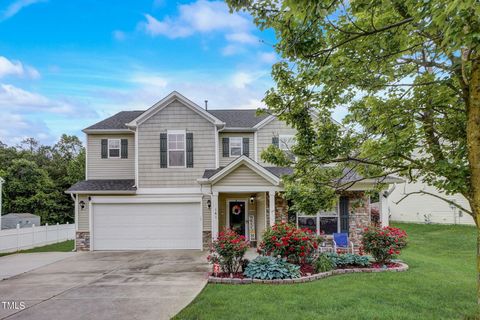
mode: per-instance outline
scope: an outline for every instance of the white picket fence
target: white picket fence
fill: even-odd
[[[60,242],[73,239],[75,238],[75,224],[70,224],[62,224],[38,226],[34,226],[25,228],[20,228],[18,224],[16,229],[10,229],[0,230],[0,252],[12,252]]]

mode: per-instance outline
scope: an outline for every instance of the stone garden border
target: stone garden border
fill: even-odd
[[[408,270],[408,265],[402,262],[397,262],[400,266],[392,268],[385,269],[379,268],[359,268],[337,269],[330,271],[302,277],[293,279],[286,279],[266,280],[246,278],[242,279],[234,278],[222,278],[211,276],[210,275],[208,279],[208,283],[223,284],[249,284],[253,283],[272,284],[289,284],[304,283],[317,280],[335,275],[343,274],[356,273],[366,273],[389,272],[403,272]]]

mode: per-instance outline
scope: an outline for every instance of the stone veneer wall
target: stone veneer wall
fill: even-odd
[[[275,221],[276,223],[280,222],[284,222],[288,221],[288,206],[287,201],[283,198],[282,194],[277,192],[275,196]]]
[[[349,236],[350,240],[354,243],[356,252],[361,245],[361,241],[364,228],[368,227],[370,224],[370,210],[369,212],[370,199],[364,192],[360,191],[349,191],[342,194],[349,197],[349,203],[348,207],[349,213]]]
[[[203,231],[203,250],[209,250],[211,246],[212,242],[212,235],[211,231]]]
[[[76,232],[76,251],[89,251],[90,249],[90,234],[89,232],[81,231],[80,232]]]

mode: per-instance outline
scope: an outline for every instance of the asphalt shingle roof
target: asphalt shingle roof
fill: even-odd
[[[259,116],[256,115],[256,109],[242,110],[229,110],[208,110],[208,112],[220,120],[226,123],[226,128],[253,128],[257,124],[269,116],[268,114],[263,114]]]
[[[136,191],[136,187],[134,187],[135,181],[134,179],[113,179],[111,180],[86,180],[78,182],[69,188],[66,192],[91,191]]]
[[[93,125],[85,129],[87,130],[96,129],[104,130],[107,129],[127,129],[125,124],[132,121],[142,114],[145,111],[138,110],[134,111],[122,111],[112,116]]]
[[[208,110],[208,112],[220,120],[226,123],[226,128],[252,128],[261,121],[268,117],[268,114],[257,116],[256,113],[256,109],[251,109],[249,110]],[[125,124],[132,121],[146,111],[141,110],[134,111],[122,111],[89,127],[85,130],[104,130],[127,129]]]

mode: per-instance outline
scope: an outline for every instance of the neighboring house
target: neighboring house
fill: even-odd
[[[275,167],[263,162],[260,153],[272,143],[287,151],[296,131],[271,115],[256,116],[256,110],[205,110],[175,91],[145,111],[123,111],[85,129],[87,143],[86,180],[73,185],[67,192],[72,194],[75,200],[76,242],[78,250],[200,249],[208,247],[221,229],[228,226],[243,234],[253,243],[261,241],[263,230],[277,221],[292,221],[303,227],[328,234],[335,232],[349,232],[352,239],[358,243],[363,228],[369,224],[369,199],[364,193],[375,182],[366,180],[353,185],[347,193],[340,195],[338,209],[311,217],[289,215],[287,203],[282,197],[283,187],[281,177],[292,172],[290,168]]]
[[[20,228],[30,227],[33,225],[40,226],[40,216],[29,213],[11,213],[2,216],[1,225],[1,229],[12,229],[16,228],[17,224],[18,224]]]
[[[469,214],[464,212],[455,206],[433,196],[426,194],[411,194],[397,204],[397,202],[410,193],[424,191],[437,195],[454,202],[469,210],[470,208],[467,200],[461,194],[447,195],[441,192],[437,189],[420,182],[414,183],[405,183],[394,184],[388,198],[388,210],[391,220],[405,222],[428,223],[459,224],[474,224],[473,218]]]

